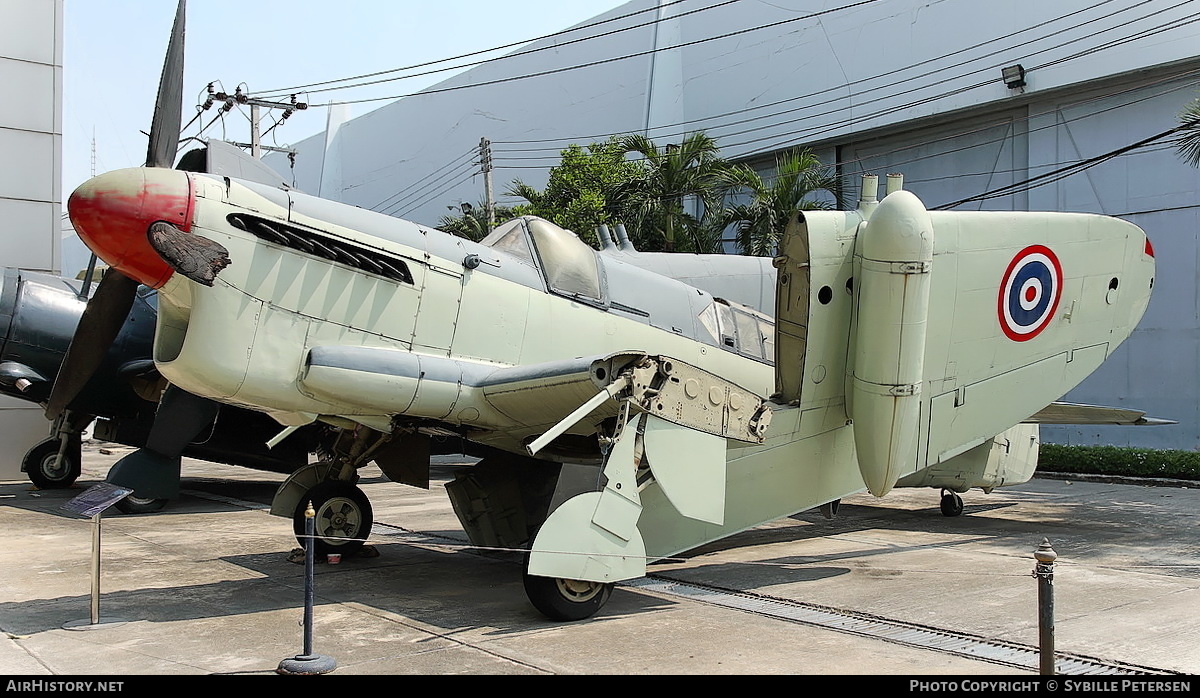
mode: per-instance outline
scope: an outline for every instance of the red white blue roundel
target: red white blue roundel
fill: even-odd
[[[1020,251],[1009,264],[1001,283],[998,301],[998,314],[1001,327],[1006,335],[1014,341],[1023,342],[1034,338],[1047,326],[1054,315],[1062,295],[1063,273],[1058,259],[1050,249],[1041,245],[1032,245]]]

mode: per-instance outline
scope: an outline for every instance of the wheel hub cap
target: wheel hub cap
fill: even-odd
[[[560,592],[564,597],[576,602],[584,602],[594,597],[604,588],[602,583],[587,581],[563,579],[556,579]]]

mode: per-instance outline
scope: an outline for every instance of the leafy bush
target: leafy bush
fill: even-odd
[[[1042,443],[1039,450],[1039,470],[1050,472],[1200,480],[1200,452],[1105,446],[1067,446]]]

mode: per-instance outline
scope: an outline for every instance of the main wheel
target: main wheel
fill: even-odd
[[[372,509],[366,495],[356,486],[345,481],[331,480],[320,483],[310,490],[298,505],[293,517],[294,533],[302,546],[306,546],[305,513],[310,500],[315,511],[314,524],[314,555],[324,555],[332,552],[344,554],[352,553],[360,549],[369,535],[372,525]]]
[[[524,573],[524,586],[527,596],[536,609],[551,620],[562,621],[576,621],[591,617],[603,607],[611,595],[615,583],[606,583],[535,576]]]
[[[40,489],[63,489],[72,486],[81,473],[81,436],[75,435],[70,437],[62,459],[58,455],[60,444],[59,439],[50,439],[40,442],[25,455],[22,465],[32,483]]]
[[[947,491],[943,491],[940,502],[941,513],[947,517],[955,517],[961,515],[963,510],[963,502],[960,496],[953,492]]]

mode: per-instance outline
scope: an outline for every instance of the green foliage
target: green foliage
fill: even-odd
[[[529,201],[518,212],[542,217],[572,231],[594,246],[597,225],[623,223],[633,244],[641,251],[722,252],[722,236],[730,226],[737,226],[739,251],[744,254],[772,255],[791,215],[797,209],[830,208],[811,195],[822,190],[838,195],[839,182],[808,149],[797,149],[778,157],[775,173],[767,180],[746,166],[734,165],[720,157],[716,141],[702,132],[687,135],[680,143],[661,147],[645,136],[634,134],[581,147],[575,144],[562,151],[560,164],[552,168],[544,191],[514,179],[506,193]],[[747,198],[748,202],[725,206],[731,195]]]
[[[1180,155],[1192,165],[1200,167],[1200,99],[1195,99],[1187,106],[1179,116],[1180,126],[1182,134],[1177,141],[1177,148]]]
[[[778,244],[793,213],[798,210],[829,209],[831,204],[811,198],[815,192],[825,191],[837,196],[840,189],[839,181],[829,169],[822,166],[818,158],[807,149],[801,148],[786,153],[777,158],[774,175],[769,182],[749,167],[741,165],[730,168],[721,177],[728,193],[748,196],[748,202],[729,206],[724,210],[723,218],[725,225],[735,225],[737,244],[740,254],[761,256],[774,255]]]
[[[641,172],[639,177],[629,182],[614,193],[613,199],[638,249],[708,253],[720,252],[719,212],[722,208],[722,177],[732,166],[719,156],[715,141],[702,132],[687,135],[681,143],[660,148],[646,136],[629,134],[620,140],[625,153],[640,155]],[[685,202],[690,199],[697,200],[704,214],[699,218],[686,210]]]
[[[1051,444],[1041,444],[1039,448],[1039,470],[1064,473],[1200,480],[1200,453],[1188,451],[1101,446],[1067,446]]]
[[[595,228],[599,225],[620,222],[618,212],[610,198],[613,192],[640,176],[642,168],[639,163],[627,161],[621,142],[611,137],[608,141],[593,143],[584,148],[574,144],[561,152],[561,163],[551,169],[545,189],[540,192],[519,180],[513,180],[506,194],[526,199],[530,203],[523,207],[523,214],[539,216],[575,233],[591,244],[596,242]]]
[[[440,217],[437,228],[445,232],[474,241],[478,241],[484,238],[488,233],[486,217],[486,205],[484,201],[472,206],[463,205],[464,211],[459,215],[449,215]],[[495,212],[495,220],[496,226],[515,217],[528,214],[524,206],[510,207],[497,206]]]

